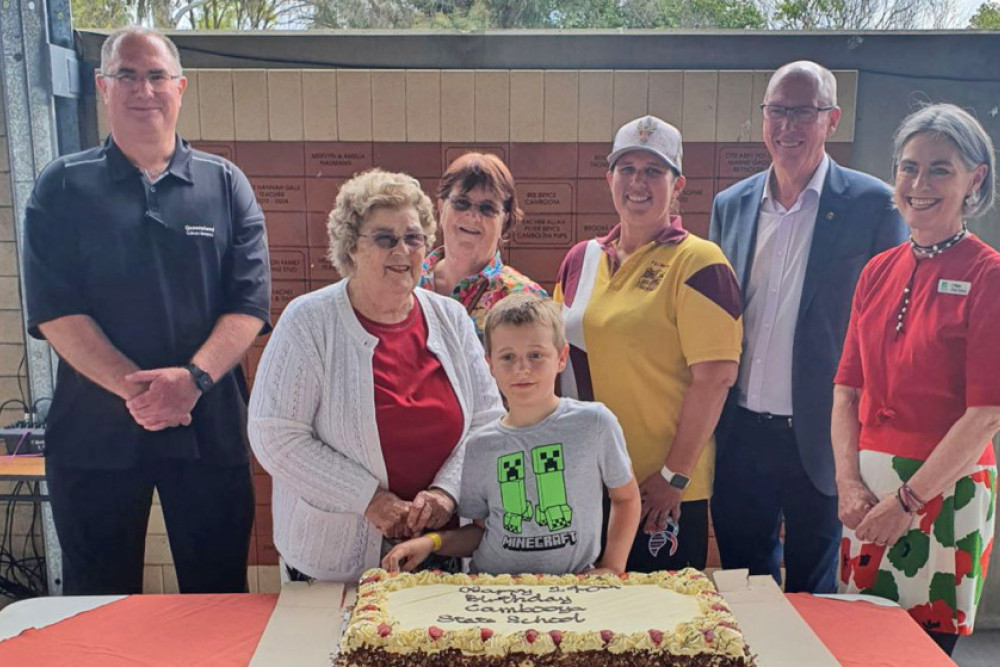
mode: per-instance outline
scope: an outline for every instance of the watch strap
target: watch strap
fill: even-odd
[[[671,471],[665,464],[661,470],[661,475],[667,482],[672,487],[682,490],[686,489],[690,482],[690,478],[685,475]]]
[[[214,384],[214,382],[208,373],[193,363],[188,363],[183,366],[192,376],[195,385],[204,395]]]

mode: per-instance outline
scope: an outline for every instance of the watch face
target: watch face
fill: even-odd
[[[687,476],[677,473],[675,473],[670,481],[670,485],[676,488],[684,490],[688,485],[690,480]]]

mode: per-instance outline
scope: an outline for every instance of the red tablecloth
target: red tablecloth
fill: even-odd
[[[27,631],[0,644],[0,665],[24,667],[247,667],[276,602],[276,595],[146,595],[130,597],[78,615],[44,629]],[[844,667],[941,667],[954,665],[902,610],[860,602],[850,603],[796,594],[788,598]]]

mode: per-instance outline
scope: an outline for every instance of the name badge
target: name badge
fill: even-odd
[[[966,281],[960,281],[941,279],[938,283],[938,293],[967,296],[971,287],[971,283]]]

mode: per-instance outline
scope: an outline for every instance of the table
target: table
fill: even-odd
[[[0,501],[13,502],[30,502],[41,508],[46,570],[49,595],[59,595],[62,591],[62,571],[61,552],[53,521],[46,480],[45,461],[44,457],[33,455],[0,455],[0,481],[28,482],[29,493],[20,494],[0,494]]]
[[[217,667],[247,667],[277,601],[277,595],[236,594],[232,595],[144,595],[97,598],[52,597],[18,602],[0,611],[0,636],[61,617],[67,620],[39,630],[29,630],[0,644],[0,665],[99,667],[189,667],[196,664]],[[844,667],[943,667],[954,666],[902,609],[791,593],[789,600]],[[67,619],[82,608],[97,603],[101,606]]]

